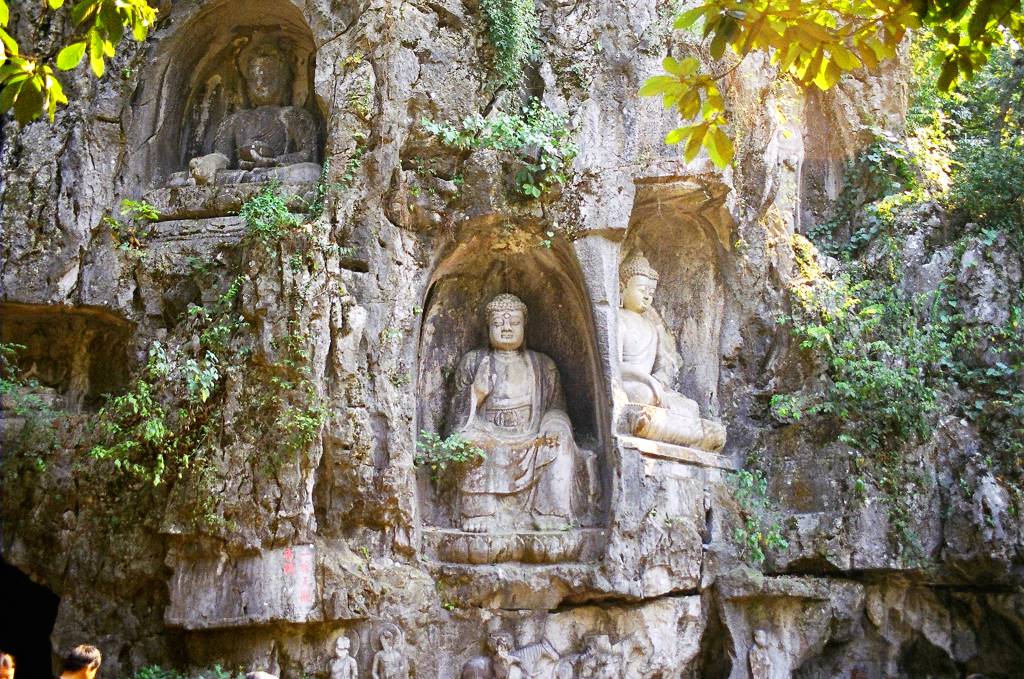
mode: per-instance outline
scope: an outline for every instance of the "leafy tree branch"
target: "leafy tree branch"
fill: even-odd
[[[940,66],[937,83],[940,90],[949,91],[960,81],[972,78],[988,61],[992,48],[1024,39],[1024,14],[1020,0],[915,0],[911,2],[886,0],[843,0],[839,2],[820,0],[710,0],[677,16],[675,29],[690,29],[702,22],[701,32],[714,59],[721,59],[729,49],[742,61],[755,51],[768,55],[778,72],[803,86],[827,90],[834,86],[843,74],[861,68],[877,70],[879,65],[896,57],[898,46],[909,30],[926,30],[936,38],[935,62]],[[703,73],[696,58],[675,59],[667,56],[662,65],[665,73],[648,79],[640,91],[641,96],[660,96],[667,109],[675,109],[690,123],[668,133],[666,144],[684,143],[684,155],[689,162],[705,147],[716,166],[726,167],[734,156],[732,141],[724,130],[729,120],[721,90],[724,76]]]
[[[156,20],[156,10],[145,0],[80,0],[65,7],[65,0],[46,0],[43,12],[65,12],[73,28],[72,32],[60,40],[57,47],[49,51],[39,51],[36,45],[20,45],[10,32],[11,14],[7,0],[0,0],[0,114],[12,110],[18,122],[24,124],[38,118],[45,112],[52,122],[58,106],[67,104],[68,100],[54,69],[67,71],[76,68],[87,55],[93,74],[98,78],[104,74],[106,60],[113,57],[117,46],[127,31],[137,41],[144,41]]]

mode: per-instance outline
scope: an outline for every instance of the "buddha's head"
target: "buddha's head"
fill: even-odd
[[[527,307],[517,296],[507,293],[502,293],[493,298],[491,302],[486,306],[490,344],[494,349],[508,351],[517,350],[523,345],[525,334],[525,327],[527,315]]]
[[[292,82],[292,72],[287,58],[278,48],[269,43],[262,43],[245,52],[240,59],[241,71],[244,78],[251,105],[255,107],[270,105],[284,105]]]
[[[659,276],[643,255],[636,255],[625,261],[621,267],[620,272],[621,300],[623,308],[642,314],[651,307]]]
[[[392,628],[384,628],[379,635],[379,643],[382,651],[386,652],[390,651],[395,647],[397,640],[397,633]]]
[[[335,652],[337,657],[342,658],[349,654],[351,642],[346,635],[343,634],[337,638],[335,645]]]

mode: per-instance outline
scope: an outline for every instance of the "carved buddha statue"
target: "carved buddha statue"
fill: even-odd
[[[618,329],[618,348],[622,389],[627,401],[626,416],[629,433],[644,438],[713,451],[721,450],[725,442],[725,428],[719,423],[701,418],[698,403],[668,387],[679,363],[673,340],[651,307],[659,276],[644,257],[638,255],[627,260],[620,269],[621,301]]]
[[[560,530],[573,521],[575,488],[579,482],[576,461],[580,453],[574,440],[571,422],[567,416],[557,367],[547,355],[523,348],[527,308],[514,294],[499,294],[486,307],[490,347],[469,351],[460,361],[456,377],[456,394],[449,418],[449,429],[485,452],[486,458],[466,470],[460,481],[461,526],[467,532],[494,532],[498,529]]]
[[[337,638],[335,645],[335,655],[330,665],[330,679],[358,679],[359,674],[356,661],[350,654],[351,640],[343,634]]]
[[[292,89],[293,76],[289,61],[274,45],[264,42],[248,49],[239,59],[240,71],[245,84],[249,107],[228,115],[216,128],[207,154],[190,159],[188,171],[172,174],[171,185],[194,183],[198,185],[243,183],[276,180],[287,183],[317,181],[322,170],[316,161],[318,123],[307,109],[285,104]]]

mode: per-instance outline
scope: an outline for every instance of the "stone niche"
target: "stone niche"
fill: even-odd
[[[149,190],[145,197],[166,218],[192,218],[216,216],[235,211],[267,181],[281,181],[286,193],[300,195],[318,180],[325,130],[323,111],[312,88],[316,54],[311,31],[296,4],[283,0],[248,0],[244,2],[219,1],[170,11],[179,28],[157,45],[152,65],[144,75],[132,111],[125,192],[134,196]]]
[[[0,342],[22,345],[16,357],[20,375],[36,385],[30,388],[53,409],[75,413],[97,409],[102,405],[104,394],[120,392],[128,382],[130,369],[129,356],[130,324],[114,315],[99,309],[5,303],[0,305]]]
[[[636,197],[628,231],[621,247],[620,265],[643,255],[658,277],[651,307],[646,316],[667,335],[660,340],[659,364],[663,353],[673,358],[654,369],[665,388],[695,402],[705,431],[717,429],[710,445],[688,444],[671,445],[667,438],[651,437],[657,444],[631,436],[637,429],[628,422],[633,403],[619,406],[617,427],[625,442],[634,442],[643,450],[655,451],[690,462],[720,466],[715,462],[725,437],[725,429],[719,418],[718,386],[723,328],[727,314],[726,303],[728,294],[723,273],[730,257],[729,239],[731,219],[723,207],[724,189],[695,180],[679,179],[675,181],[637,182]],[[630,401],[620,390],[616,400]],[[618,333],[627,332],[620,320]]]
[[[607,500],[607,433],[602,425],[608,414],[589,301],[575,256],[568,245],[556,242],[549,248],[541,247],[536,236],[496,231],[478,234],[457,245],[438,265],[427,293],[419,348],[417,430],[443,435],[460,429],[466,414],[455,405],[471,386],[473,374],[484,377],[486,364],[467,360],[487,354],[490,347],[487,304],[503,293],[515,295],[526,305],[525,348],[548,356],[556,368],[575,445],[570,466],[571,483],[537,484],[538,489],[558,487],[574,497],[571,519],[558,526],[528,525],[506,515],[487,528],[466,529],[466,470],[449,469],[441,482],[432,481],[422,468],[418,477],[424,551],[429,558],[454,563],[488,564],[498,562],[549,563],[591,561],[601,556]],[[501,387],[493,387],[480,409],[493,408]],[[535,375],[545,370],[552,380],[552,365],[541,357]],[[540,468],[535,462],[513,462],[507,469]],[[543,500],[530,500],[534,517],[549,510],[540,506]],[[571,436],[562,428],[560,442]],[[532,497],[541,497],[545,491],[534,490]],[[557,460],[542,473],[557,468]],[[496,375],[504,369],[493,366]]]

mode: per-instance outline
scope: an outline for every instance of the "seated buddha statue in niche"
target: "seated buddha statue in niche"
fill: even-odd
[[[566,411],[557,366],[547,355],[524,348],[527,307],[513,294],[498,294],[486,307],[490,347],[472,350],[462,357],[456,375],[456,393],[448,419],[450,430],[484,451],[486,458],[465,469],[459,485],[461,528],[468,532],[495,532],[499,530],[560,530],[573,523],[579,487],[588,473],[576,462],[582,455],[574,440],[572,426]]]
[[[720,423],[700,418],[699,404],[668,386],[680,360],[675,351],[674,341],[653,309],[652,304],[659,276],[643,256],[637,255],[624,262],[620,269],[621,303],[618,318],[618,349],[622,390],[626,398],[626,422],[629,433],[638,437],[713,451],[719,451],[725,444],[725,429]]]
[[[172,174],[171,185],[195,184],[199,185],[244,183],[276,180],[286,183],[314,182],[320,177],[321,167],[315,162],[318,139],[318,125],[312,114],[304,108],[287,105],[293,82],[292,70],[289,61],[279,49],[268,41],[250,47],[239,58],[240,71],[245,85],[249,107],[230,114],[216,126],[208,152],[190,160],[188,171]]]

